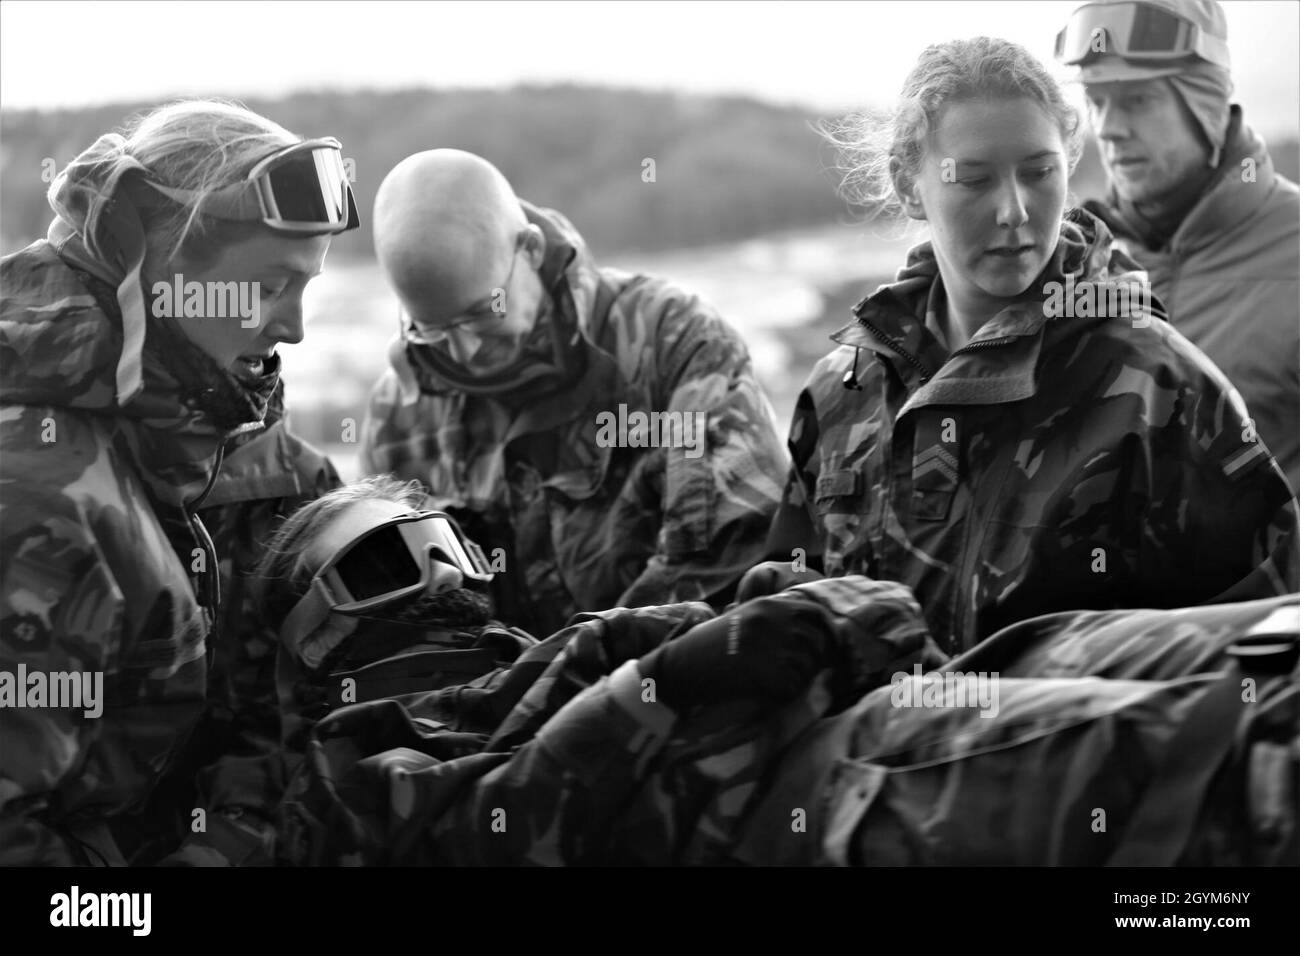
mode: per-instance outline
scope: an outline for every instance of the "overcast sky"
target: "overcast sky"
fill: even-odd
[[[303,88],[506,86],[521,81],[576,81],[696,92],[739,93],[826,111],[892,100],[922,47],[938,40],[987,34],[1018,41],[1050,64],[1055,34],[1078,2],[982,2],[975,0],[920,2],[557,2],[294,2],[39,2],[7,0],[0,7],[0,107],[9,108],[72,106],[184,94],[275,95]],[[1231,0],[1225,2],[1237,95],[1253,125],[1265,133],[1294,132],[1300,124],[1300,5],[1290,0]]]

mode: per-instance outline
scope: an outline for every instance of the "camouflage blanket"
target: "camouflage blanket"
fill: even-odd
[[[1010,626],[963,657],[944,662],[909,591],[896,584],[849,576],[805,584],[725,612],[731,615],[770,614],[794,599],[818,604],[839,652],[797,698],[779,704],[732,700],[660,720],[634,659],[713,615],[698,603],[587,615],[537,647],[537,658],[495,686],[464,687],[343,708],[319,724],[283,807],[284,862],[294,864],[742,864],[757,865],[1297,863],[1294,768],[1300,731],[1300,704],[1293,673],[1242,665],[1230,649],[1252,628],[1298,597],[1171,611],[1067,612]],[[509,701],[508,713],[489,736],[485,724]]]

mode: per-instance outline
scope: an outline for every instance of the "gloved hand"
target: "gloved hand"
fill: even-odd
[[[756,565],[744,574],[738,584],[734,603],[738,605],[755,598],[775,594],[789,587],[799,584],[822,579],[824,575],[814,570],[809,569],[794,571],[790,561],[766,561]]]
[[[638,668],[643,676],[655,680],[657,699],[675,710],[736,699],[783,701],[796,696],[819,671],[833,664],[834,644],[821,607],[813,601],[773,596],[750,601],[698,626],[640,658]]]
[[[203,832],[193,833],[175,850],[155,865],[162,867],[176,867],[271,866],[274,862],[274,850],[276,835],[274,826],[252,813],[241,813],[237,807],[224,811],[214,810],[206,815],[206,828]]]

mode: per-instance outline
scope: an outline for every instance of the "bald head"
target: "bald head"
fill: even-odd
[[[435,301],[458,303],[466,294],[498,284],[513,252],[515,236],[528,222],[508,181],[492,164],[474,154],[454,149],[437,149],[410,155],[390,172],[379,187],[374,208],[373,226],[377,260],[406,304]]]

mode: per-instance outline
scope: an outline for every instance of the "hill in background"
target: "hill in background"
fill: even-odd
[[[523,198],[565,211],[597,252],[658,251],[737,240],[772,232],[846,220],[847,212],[835,193],[832,155],[809,126],[818,116],[808,111],[737,97],[705,97],[600,87],[563,85],[518,87],[506,90],[304,92],[276,100],[248,99],[246,105],[304,136],[335,135],[354,164],[363,228],[334,242],[335,256],[370,257],[372,248],[369,216],[379,181],[403,157],[428,148],[451,146],[479,153],[499,167]],[[43,236],[51,215],[44,196],[51,158],[59,169],[104,132],[120,128],[130,115],[158,104],[137,103],[54,111],[5,111],[0,117],[0,240],[6,253]],[[1101,172],[1091,147],[1075,178],[1075,191],[1086,196],[1100,188]],[[1283,173],[1295,176],[1294,149],[1276,157]],[[654,182],[643,181],[647,160],[654,160]]]
[[[594,248],[608,250],[657,250],[747,237],[782,228],[833,221],[841,209],[829,177],[821,173],[820,143],[809,127],[812,114],[740,98],[692,98],[673,94],[572,86],[551,86],[492,91],[309,92],[275,100],[245,100],[246,105],[304,136],[334,135],[344,143],[344,155],[354,161],[363,228],[336,242],[337,255],[369,255],[372,248],[369,217],[378,183],[395,164],[413,152],[450,145],[480,154],[498,166],[523,198],[562,210],[580,227]],[[59,169],[103,132],[120,127],[130,114],[157,104],[128,104],[53,112],[13,111],[0,118],[3,158],[0,191],[5,252],[43,235],[51,214],[45,201],[42,160],[51,156]],[[642,181],[647,159],[654,160],[654,182]]]
[[[396,326],[396,304],[373,259],[369,218],[378,183],[395,164],[412,153],[442,145],[482,154],[502,170],[523,198],[562,210],[585,236],[598,262],[667,276],[711,302],[744,336],[784,432],[799,388],[816,359],[832,347],[827,335],[848,321],[850,304],[893,275],[911,241],[883,224],[862,227],[836,196],[831,154],[811,128],[813,113],[736,97],[702,97],[594,87],[548,86],[495,91],[309,92],[275,100],[246,100],[246,105],[304,136],[335,135],[354,164],[363,228],[334,240],[325,272],[309,286],[304,305],[309,325],[305,343],[281,350],[295,429],[330,452],[346,477],[357,475],[356,448],[342,439],[347,423],[362,420],[367,392],[385,365],[385,344]],[[50,219],[42,161],[51,157],[60,168],[97,138],[152,102],[49,112],[19,111],[0,113],[0,240],[6,253],[43,236]],[[1091,140],[1070,186],[1079,198],[1098,195],[1105,180]],[[1296,179],[1300,158],[1293,141],[1272,144],[1274,159],[1283,174]],[[654,182],[643,181],[644,160],[654,159]]]

